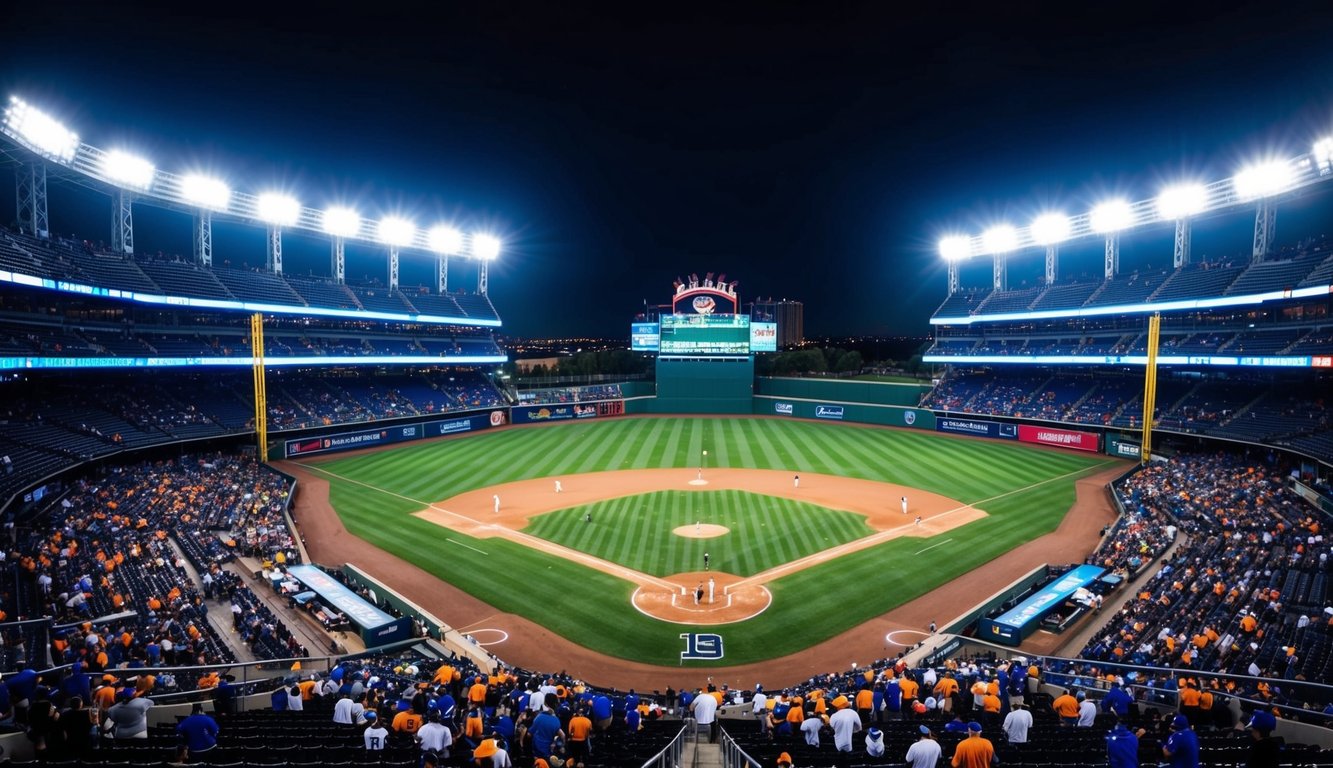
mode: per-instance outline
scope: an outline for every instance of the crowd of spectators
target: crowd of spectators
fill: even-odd
[[[951,369],[922,401],[921,406],[957,414],[991,415],[1139,428],[1142,412],[1142,378],[998,371],[993,369],[956,369]],[[1156,413],[1161,429],[1241,438],[1276,444],[1286,443],[1297,437],[1333,435],[1333,416],[1326,398],[1290,393],[1290,382],[1253,379],[1186,380],[1165,378],[1159,382]],[[1319,390],[1315,383],[1307,382],[1301,385]],[[1318,443],[1312,445],[1318,454]]]
[[[536,405],[587,402],[618,399],[623,397],[620,384],[607,384],[527,390],[518,392],[518,400],[520,405]]]
[[[1329,547],[1317,512],[1287,488],[1285,474],[1274,461],[1221,453],[1180,454],[1166,461],[1156,461],[1114,486],[1126,512],[1089,561],[1130,575],[1153,568],[1153,575],[1087,644],[1080,656],[1089,660],[1120,661],[1140,665],[1300,680],[1325,680],[1333,669],[1328,650],[1333,621],[1327,582]],[[1160,557],[1173,540],[1183,535],[1182,543],[1166,557]],[[1251,692],[1265,699],[1278,693],[1266,687]]]
[[[214,454],[113,467],[102,476],[79,481],[38,517],[10,527],[3,572],[4,615],[17,620],[47,616],[66,629],[52,630],[48,648],[25,647],[22,654],[6,653],[6,670],[48,661],[57,664],[79,660],[94,671],[135,661],[144,666],[219,663],[235,660],[228,644],[207,620],[210,596],[225,603],[242,591],[223,580],[218,567],[239,553],[296,558],[295,544],[282,515],[290,489],[287,479],[246,456]],[[200,580],[192,577],[187,560]]]

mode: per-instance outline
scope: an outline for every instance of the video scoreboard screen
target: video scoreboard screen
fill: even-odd
[[[661,315],[659,352],[663,355],[730,355],[741,356],[750,354],[751,327],[749,315],[685,314]]]
[[[751,352],[777,352],[777,324],[773,322],[765,322],[751,321]]]
[[[660,333],[658,323],[632,323],[631,336],[631,351],[657,352],[659,348],[659,341]]]

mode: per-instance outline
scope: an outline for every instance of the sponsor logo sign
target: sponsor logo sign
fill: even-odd
[[[1099,451],[1098,435],[1094,433],[1075,431],[1042,426],[1020,425],[1018,429],[1018,439],[1023,442],[1076,449],[1086,451]]]
[[[775,402],[774,405],[775,412],[779,414],[792,415],[794,411],[794,407],[792,403],[780,402]]]
[[[817,405],[815,413],[816,418],[841,420],[844,416],[844,407],[831,405]]]

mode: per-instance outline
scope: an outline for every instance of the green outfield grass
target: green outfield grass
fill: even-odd
[[[668,491],[617,498],[537,516],[524,530],[528,533],[656,577],[702,570],[702,555],[708,552],[712,569],[744,577],[874,533],[862,515],[750,492],[730,491]],[[673,529],[701,522],[727,526],[731,532],[714,538],[698,539],[673,535]]]
[[[1111,461],[1105,457],[1049,451],[1001,441],[953,439],[931,433],[770,419],[624,418],[537,428],[511,429],[316,463],[329,476],[331,501],[350,532],[499,607],[528,617],[582,645],[619,657],[674,667],[679,660],[681,626],[644,617],[629,604],[630,583],[505,540],[449,535],[465,547],[445,542],[439,526],[410,515],[427,504],[473,489],[515,480],[605,470],[696,466],[707,449],[709,466],[779,469],[881,480],[929,490],[985,509],[990,516],[931,539],[898,538],[770,583],[775,602],[762,616],[723,628],[727,665],[758,661],[795,652],[896,607],[1056,527],[1074,501],[1074,479]]]

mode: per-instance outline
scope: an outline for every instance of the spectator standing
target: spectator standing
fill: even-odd
[[[193,762],[198,760],[205,754],[216,747],[219,730],[218,724],[212,717],[205,713],[201,703],[194,703],[192,709],[191,714],[178,724],[177,731],[184,743],[188,757]]]
[[[952,768],[989,768],[995,756],[994,748],[991,742],[981,735],[982,727],[980,723],[973,721],[968,724],[968,736],[958,744],[951,762]]]
[[[373,711],[368,711],[363,714],[368,724],[363,732],[363,743],[367,753],[375,753],[384,751],[387,745],[388,731],[379,721],[377,714]],[[367,757],[375,757],[373,754]]]
[[[1019,701],[1004,719],[1002,727],[1009,744],[1014,745],[1019,745],[1027,743],[1029,730],[1033,722],[1031,713],[1026,709],[1026,705]]]
[[[1171,768],[1199,768],[1199,746],[1196,733],[1190,728],[1190,723],[1185,715],[1177,714],[1171,721],[1171,733],[1163,747],[1163,754],[1167,759]]]
[[[909,747],[905,756],[905,760],[911,768],[936,768],[942,754],[942,750],[938,742],[934,740],[931,730],[925,724],[918,727],[918,740]]]
[[[716,719],[717,699],[710,695],[705,695],[700,691],[693,699],[690,705],[691,710],[699,727],[707,726],[709,730],[709,743],[715,743],[718,735],[718,724]]]
[[[1116,724],[1106,737],[1107,745],[1108,768],[1138,768],[1139,764],[1138,754],[1139,744],[1137,734],[1126,727],[1124,723],[1117,720]]]
[[[153,700],[143,697],[135,697],[132,690],[126,689],[120,693],[120,701],[109,709],[106,714],[111,725],[114,738],[118,741],[133,739],[147,739],[147,712],[154,704]]]

